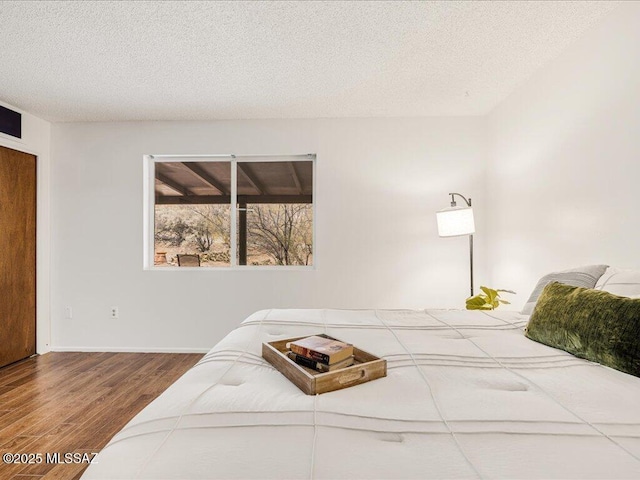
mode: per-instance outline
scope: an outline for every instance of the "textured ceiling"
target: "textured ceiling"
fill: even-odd
[[[285,118],[460,115],[484,115],[548,60],[552,59],[619,2],[464,2],[173,2],[169,1],[107,2],[24,2],[0,1],[0,100],[52,121]]]

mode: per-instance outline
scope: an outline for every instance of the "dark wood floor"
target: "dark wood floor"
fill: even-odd
[[[200,354],[97,353],[96,353],[48,353],[0,369],[0,456],[7,453],[42,454],[43,462],[36,464],[8,464],[0,459],[0,480],[78,479],[86,468],[86,464],[46,463],[46,453],[96,453],[133,417],[201,358]]]

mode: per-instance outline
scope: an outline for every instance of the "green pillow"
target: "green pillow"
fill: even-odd
[[[528,338],[547,345],[564,350],[576,356],[640,377],[640,300],[617,296],[607,292],[555,283],[551,283],[545,287],[540,296],[524,333]]]

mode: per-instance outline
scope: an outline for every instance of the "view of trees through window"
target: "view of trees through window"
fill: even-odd
[[[156,265],[166,266],[177,265],[177,254],[198,254],[202,265],[219,266],[230,266],[230,205],[155,205],[155,249],[157,260]]]
[[[155,262],[161,265],[177,265],[177,254],[199,254],[201,266],[229,266],[231,249],[230,236],[230,207],[226,205],[155,205],[155,253],[166,258],[166,262]],[[313,210],[311,204],[248,204],[247,209],[247,265],[311,265],[313,257]]]
[[[311,204],[258,204],[247,207],[247,264],[254,265],[311,265],[313,254],[313,234],[312,223],[313,213]]]
[[[274,265],[308,266],[313,264],[313,245],[312,160],[246,161],[233,165],[234,161],[177,161],[155,162],[154,249],[154,266],[182,266],[227,267],[233,264],[261,266]],[[231,194],[232,165],[236,169],[236,236],[235,240],[236,258],[232,263]]]

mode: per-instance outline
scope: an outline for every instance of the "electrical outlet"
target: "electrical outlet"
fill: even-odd
[[[111,314],[110,315],[111,319],[118,319],[119,317],[119,308],[116,306],[112,306],[110,309]]]
[[[72,308],[71,306],[67,306],[66,308],[65,306],[65,318],[68,319],[72,319],[73,317],[73,313]]]

